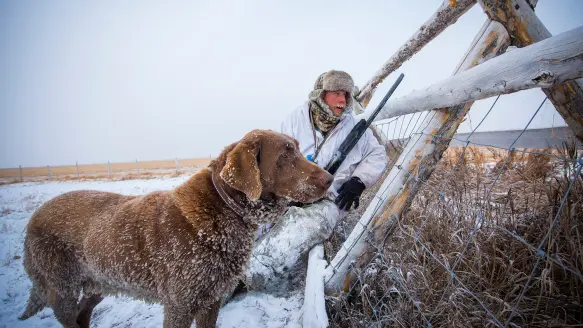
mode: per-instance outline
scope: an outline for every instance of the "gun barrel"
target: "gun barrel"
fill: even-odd
[[[403,79],[405,74],[401,73],[388,92],[377,106],[377,107],[371,116],[368,118],[367,123],[367,128],[371,124],[380,111],[384,106],[395,90],[399,85]]]

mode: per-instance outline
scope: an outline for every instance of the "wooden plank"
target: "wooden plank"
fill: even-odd
[[[372,97],[377,86],[392,72],[398,68],[448,27],[453,24],[476,3],[476,0],[458,0],[455,7],[450,6],[450,0],[444,0],[438,9],[388,60],[363,87],[356,99],[366,107]]]
[[[542,23],[535,14],[529,3],[524,0],[477,0],[491,20],[499,21],[508,31],[511,37],[511,42],[513,46],[523,47],[543,40],[551,37],[551,34]],[[583,90],[580,82],[574,81],[570,81],[565,83],[542,89],[552,103],[579,140],[583,142]]]
[[[478,100],[501,94],[506,94],[537,87],[546,87],[583,77],[583,26],[528,46],[505,53],[485,63],[453,76],[420,90],[416,90],[405,96],[387,102],[375,120],[381,120],[403,115],[439,108],[455,106],[466,102]],[[368,119],[372,111],[368,111],[358,117]]]

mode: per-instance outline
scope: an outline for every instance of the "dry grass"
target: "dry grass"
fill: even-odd
[[[55,180],[95,180],[110,179],[109,172],[111,168],[111,180],[147,179],[151,177],[165,175],[176,176],[185,173],[193,173],[206,166],[210,163],[211,159],[182,159],[178,160],[178,173],[176,170],[176,164],[175,160],[167,160],[151,161],[135,163],[111,163],[109,167],[107,163],[101,164],[79,165],[77,170],[77,165],[65,166],[22,168],[23,181],[37,181],[50,179]],[[19,168],[10,168],[6,169],[0,169],[0,185],[20,182],[20,172]]]
[[[505,162],[506,152],[492,149],[468,149],[463,153],[458,149],[450,149],[430,179],[415,199],[409,212],[394,225],[394,230],[371,263],[365,267],[353,270],[357,278],[351,292],[328,298],[327,307],[331,327],[426,327],[428,322],[437,327],[473,327],[496,326],[496,321],[483,309],[484,305],[499,322],[505,323],[514,307],[519,306],[509,326],[536,327],[583,326],[583,282],[576,274],[561,267],[555,261],[580,274],[583,270],[583,176],[578,176],[550,236],[543,245],[542,251],[556,260],[541,259],[534,249],[544,240],[556,216],[562,199],[573,177],[574,165],[573,158],[578,154],[573,146],[566,146],[553,152],[564,157],[563,161],[544,155],[515,153]],[[480,218],[484,219],[473,237],[468,239]],[[444,267],[453,270],[457,278],[452,282],[450,274]],[[533,247],[525,246],[516,236],[520,238]],[[532,275],[528,288],[523,287]],[[460,157],[459,165],[454,166]]]

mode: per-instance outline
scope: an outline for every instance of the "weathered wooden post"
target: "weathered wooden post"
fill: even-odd
[[[522,48],[517,48],[482,64],[421,89],[416,90],[399,98],[389,100],[378,114],[375,120],[386,119],[433,109],[453,106],[464,102],[484,99],[497,95],[511,93],[532,88],[551,88],[555,85],[583,77],[583,27],[579,27],[533,44]],[[358,117],[367,119],[371,112],[366,112]]]
[[[23,182],[23,178],[22,167],[23,166],[19,165],[19,171],[20,181]]]
[[[365,243],[365,237],[370,237],[373,243],[377,243],[383,239],[390,228],[388,221],[402,215],[411,203],[422,183],[427,181],[448,145],[451,138],[471,106],[474,99],[482,99],[475,95],[467,98],[459,97],[460,101],[472,100],[464,105],[432,111],[432,118],[422,132],[413,136],[411,141],[400,157],[398,165],[392,169],[380,190],[387,190],[377,195],[348,239],[327,270],[327,291],[331,292],[348,289],[351,278],[347,273],[350,265],[362,254],[357,264],[365,264],[377,253]],[[535,86],[547,86],[580,77],[583,71],[583,56],[582,52],[583,27],[560,34],[548,42],[541,42],[527,49],[539,51],[544,48],[539,54],[549,64],[543,72],[529,72],[534,80],[520,82],[520,87],[514,90],[511,84],[517,85],[515,80],[499,89],[500,93],[513,92],[520,89],[533,82]],[[465,70],[500,53],[509,45],[509,36],[504,27],[498,22],[490,21],[475,46],[468,52],[469,56],[460,65],[457,71]],[[496,63],[503,63],[506,59],[531,55],[526,48],[524,52],[510,54],[470,71],[485,71]],[[572,100],[567,104],[576,115],[580,104],[572,104]],[[521,6],[526,6],[525,0],[517,0],[511,3],[521,2]],[[534,60],[532,65],[538,65],[541,59]],[[383,208],[379,215],[375,212],[377,208]],[[570,54],[563,56],[557,54],[566,52]],[[456,87],[447,89],[455,93]],[[400,112],[396,105],[394,112]],[[371,232],[371,236],[366,236],[366,232]],[[517,10],[519,6],[512,6]],[[425,94],[432,94],[431,90]],[[410,96],[408,100],[416,98]],[[505,91],[506,86],[511,88]],[[451,80],[456,80],[455,75]]]
[[[403,63],[409,59],[448,27],[453,24],[476,3],[476,0],[461,0],[454,3],[450,0],[444,0],[441,5],[431,17],[390,57],[375,74],[363,87],[359,94],[356,96],[356,100],[365,107],[367,106],[373,96],[377,86],[392,72],[399,68]],[[371,129],[380,143],[381,142],[380,133],[375,125],[371,125]],[[353,111],[357,114],[361,114],[364,108],[356,104]]]
[[[79,177],[79,169],[78,162],[76,162],[76,173],[78,179]]]
[[[360,259],[359,263],[367,263],[375,253],[366,243],[366,230],[373,229],[373,242],[380,241],[391,226],[386,222],[395,215],[401,215],[416,195],[422,183],[428,179],[449,143],[448,138],[452,137],[473,103],[473,102],[458,106],[432,110],[429,114],[430,119],[420,133],[413,135],[397,161],[398,165],[394,165],[379,190],[379,194],[372,201],[353,231],[328,267],[326,275],[326,289],[329,294],[342,290],[348,290],[353,277],[348,273],[352,263]],[[488,20],[475,39],[467,54],[459,65],[454,74],[468,69],[496,56],[505,50],[509,44],[509,35],[501,24]],[[439,141],[426,135],[437,135],[445,137]],[[377,207],[382,207],[383,211],[376,212]],[[409,179],[410,175],[416,178]]]
[[[449,0],[444,0],[442,4],[434,14],[421,26],[419,30],[404,43],[375,74],[363,87],[361,91],[357,96],[356,99],[366,107],[372,97],[377,86],[392,72],[398,68],[448,27],[453,24],[476,3],[476,0],[460,0],[456,2],[455,6],[451,5]]]
[[[110,161],[108,161],[108,171],[109,179],[111,179],[111,170]]]
[[[48,179],[52,179],[51,176],[51,174],[50,165],[47,165],[47,167]]]
[[[519,47],[523,47],[551,37],[551,34],[534,13],[532,1],[528,2],[524,0],[477,0],[480,4],[490,19],[499,22],[506,28],[511,38],[512,45]],[[583,96],[582,85],[580,81],[570,81],[547,88],[542,89],[548,98],[553,104],[574,134],[579,140],[583,142]]]

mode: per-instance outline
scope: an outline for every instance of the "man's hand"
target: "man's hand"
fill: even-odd
[[[353,203],[355,210],[359,205],[359,198],[366,187],[362,181],[357,177],[351,177],[351,179],[347,181],[340,187],[338,191],[338,195],[335,200],[335,202],[341,210],[349,211]]]

